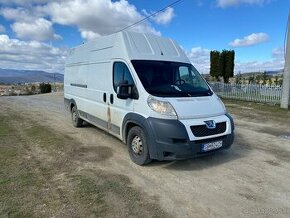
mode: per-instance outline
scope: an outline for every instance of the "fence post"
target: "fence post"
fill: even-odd
[[[289,101],[290,83],[290,31],[289,33],[290,25],[290,12],[288,15],[288,23],[287,27],[288,31],[287,37],[286,54],[284,71],[283,76],[283,82],[282,93],[281,104],[281,108],[288,109],[289,105]]]

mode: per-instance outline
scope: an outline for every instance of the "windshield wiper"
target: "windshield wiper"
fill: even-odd
[[[171,87],[172,87],[176,90],[180,92],[182,92],[182,91],[179,87],[175,85],[171,85]]]

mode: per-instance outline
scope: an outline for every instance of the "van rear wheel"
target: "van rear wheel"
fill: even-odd
[[[127,140],[127,144],[130,157],[133,162],[139,165],[145,165],[151,162],[147,141],[145,137],[144,131],[138,126],[134,126],[136,127],[131,128],[128,134]]]
[[[73,106],[72,110],[71,111],[72,122],[74,127],[81,127],[83,123],[83,121],[79,116],[79,114],[76,106]]]

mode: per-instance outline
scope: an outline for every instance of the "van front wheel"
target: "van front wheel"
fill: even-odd
[[[131,128],[128,134],[127,140],[127,144],[130,157],[133,162],[139,165],[144,165],[150,163],[151,161],[149,154],[149,151],[147,141],[145,137],[144,131],[138,126],[134,126],[136,127]]]
[[[83,121],[79,116],[78,111],[76,106],[73,106],[72,110],[71,111],[72,122],[74,127],[81,127],[83,122]]]

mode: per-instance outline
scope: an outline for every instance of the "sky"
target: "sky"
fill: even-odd
[[[176,40],[184,50],[195,67],[202,73],[208,73],[210,62],[210,50],[217,50],[230,49],[235,51],[235,73],[283,69],[284,65],[285,36],[290,5],[290,0],[181,0],[181,1],[138,25],[134,26],[129,30],[140,32],[148,32]],[[8,69],[43,70],[50,72],[64,73],[65,60],[69,49],[89,40],[114,33],[171,4],[174,0],[81,0],[0,0],[0,68]]]

